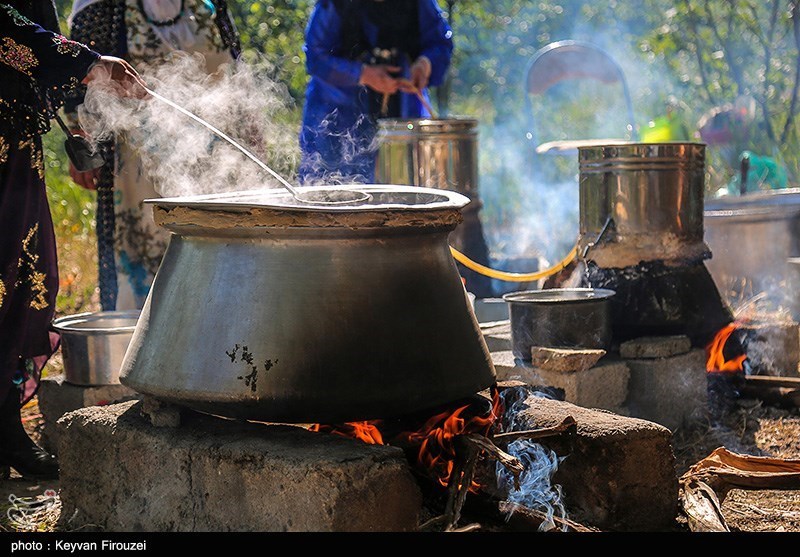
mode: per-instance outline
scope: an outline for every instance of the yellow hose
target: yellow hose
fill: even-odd
[[[576,244],[566,257],[550,268],[541,271],[530,273],[518,273],[506,272],[493,269],[480,264],[470,259],[465,255],[451,246],[450,251],[455,260],[459,262],[468,268],[482,275],[509,282],[526,282],[539,280],[555,274],[565,268],[577,255],[578,246]]]

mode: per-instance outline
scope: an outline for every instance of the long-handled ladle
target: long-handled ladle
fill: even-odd
[[[302,203],[312,204],[331,205],[357,204],[370,200],[372,195],[361,191],[346,189],[331,189],[309,190],[300,192],[286,180],[237,142],[220,130],[188,110],[148,88],[144,88],[152,97],[170,106],[208,129],[213,133],[233,146],[277,180],[292,196],[296,200]]]

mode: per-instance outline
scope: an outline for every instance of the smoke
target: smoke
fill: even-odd
[[[508,445],[507,452],[513,456],[517,457],[525,468],[519,479],[519,489],[515,488],[513,475],[500,463],[496,464],[498,487],[508,494],[508,501],[512,503],[543,512],[547,517],[540,527],[541,532],[555,529],[554,517],[565,518],[566,512],[562,500],[561,489],[559,485],[552,486],[552,478],[558,468],[559,460],[554,451],[545,448],[541,445],[528,440],[516,440]],[[514,513],[512,509],[508,516]]]
[[[235,148],[177,110],[153,97],[142,101],[116,98],[105,86],[91,84],[78,114],[82,127],[97,141],[116,137],[137,149],[141,166],[138,170],[150,178],[159,194],[166,197],[277,187],[278,182]],[[212,76],[207,73],[202,55],[178,56],[155,68],[138,68],[149,88],[190,111],[239,142],[273,169],[291,182],[299,155],[297,144],[297,129],[292,116],[293,104],[286,87],[270,78],[270,65],[262,60],[249,64],[241,62],[224,66]]]
[[[566,518],[566,512],[563,503],[560,485],[553,485],[552,480],[561,460],[555,452],[529,440],[521,439],[508,444],[507,452],[520,460],[524,467],[524,472],[520,475],[519,482],[520,489],[516,489],[514,477],[500,464],[496,465],[497,486],[506,495],[509,502],[544,512],[547,518],[540,526],[540,530],[545,531],[555,528],[554,517]],[[503,431],[516,431],[529,429],[531,425],[523,412],[527,407],[527,400],[531,397],[553,398],[546,392],[532,391],[527,387],[505,389],[500,395],[505,407],[503,426]],[[515,511],[512,506],[508,517]]]

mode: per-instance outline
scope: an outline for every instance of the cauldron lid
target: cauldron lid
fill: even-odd
[[[310,191],[339,190],[345,189],[368,193],[372,197],[368,201],[358,204],[329,205],[306,203],[296,200],[287,192],[279,188],[268,188],[256,190],[230,192],[215,194],[149,199],[144,202],[165,208],[182,207],[210,210],[227,210],[261,208],[292,212],[317,212],[340,213],[384,211],[440,211],[444,209],[461,209],[469,203],[469,198],[453,191],[411,186],[363,184],[344,185],[297,188],[298,192]]]

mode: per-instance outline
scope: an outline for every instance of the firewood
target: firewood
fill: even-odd
[[[483,436],[474,434],[470,434],[463,437],[465,441],[472,444],[480,450],[488,452],[490,456],[501,464],[514,476],[515,482],[515,487],[519,490],[519,476],[524,471],[524,467],[520,461],[515,457],[507,453],[498,447],[489,439]]]
[[[509,530],[517,532],[539,532],[542,524],[548,520],[547,515],[540,511],[521,505],[505,501],[498,501],[485,492],[480,492],[469,499],[465,507],[471,513],[482,516],[493,522],[498,522],[505,525]],[[573,532],[596,532],[601,531],[596,528],[584,525],[569,519],[553,516],[552,520],[560,531]]]
[[[800,377],[788,377],[766,376],[756,376],[754,375],[745,377],[745,385],[759,387],[782,387],[792,389],[800,389]]]
[[[494,435],[492,439],[497,443],[509,443],[518,439],[523,439],[534,440],[573,432],[578,425],[572,416],[567,416],[559,425],[551,427],[540,428],[528,430],[516,431],[501,433]]]
[[[453,531],[461,517],[461,512],[475,474],[475,470],[480,450],[476,444],[466,442],[467,436],[459,435],[453,440],[456,452],[456,457],[448,485],[448,497],[445,509],[445,531]]]

